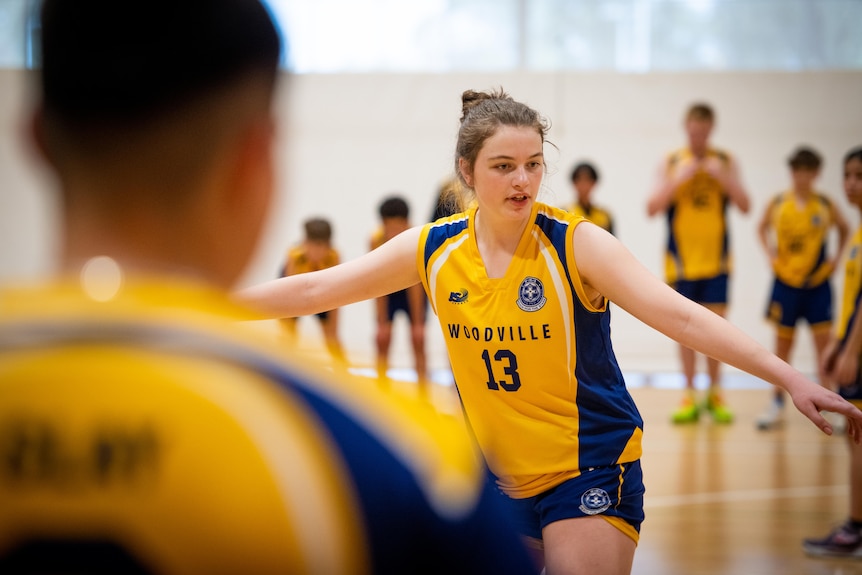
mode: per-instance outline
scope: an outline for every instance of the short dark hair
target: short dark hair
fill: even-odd
[[[280,38],[268,12],[258,0],[148,0],[139,2],[107,0],[44,0],[41,13],[42,64],[41,87],[44,108],[47,114],[71,124],[135,124],[152,118],[232,82],[253,71],[265,71],[274,79],[280,56]]]
[[[407,219],[409,216],[409,207],[406,201],[401,196],[390,196],[382,201],[379,207],[379,214],[382,219],[395,218],[402,218]]]
[[[590,162],[581,162],[576,164],[572,170],[570,177],[571,182],[574,182],[583,175],[587,176],[595,182],[598,182],[599,176],[597,169]]]
[[[715,119],[715,112],[711,105],[704,102],[695,102],[689,106],[686,115],[686,120],[696,120],[713,122]]]
[[[820,154],[810,147],[798,147],[788,159],[788,165],[793,169],[805,169],[816,170],[820,168],[822,163],[822,158]]]
[[[312,218],[305,221],[304,225],[305,235],[307,240],[325,242],[331,241],[332,235],[332,228],[330,222],[323,218]]]

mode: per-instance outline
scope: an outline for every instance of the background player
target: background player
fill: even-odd
[[[599,180],[599,175],[596,169],[591,163],[582,162],[575,165],[571,172],[570,179],[576,200],[565,209],[589,220],[610,233],[614,233],[613,217],[608,210],[593,204],[592,197],[595,187]]]
[[[479,445],[524,534],[540,554],[549,574],[629,574],[643,516],[643,486],[640,467],[642,420],[628,392],[611,347],[609,300],[673,339],[787,389],[797,407],[827,434],[833,431],[818,410],[832,408],[850,417],[850,435],[858,441],[862,432],[862,413],[832,392],[812,382],[717,315],[683,297],[650,274],[611,234],[579,217],[536,201],[545,171],[544,146],[548,123],[534,110],[503,93],[463,92],[462,114],[456,149],[457,176],[477,202],[464,213],[403,232],[377,249],[349,262],[296,279],[287,277],[243,290],[239,296],[272,316],[296,315],[378,296],[422,282],[440,322],[464,411]]]
[[[310,272],[331,267],[338,264],[340,260],[339,252],[332,246],[332,227],[328,220],[321,218],[312,218],[305,221],[303,225],[305,234],[302,242],[288,251],[280,277]],[[334,309],[316,314],[320,322],[328,351],[339,364],[346,364],[346,358],[338,334],[338,310]],[[281,322],[287,333],[295,340],[297,318],[283,318]]]
[[[316,371],[306,358],[286,356],[282,346],[237,322],[258,317],[230,301],[226,292],[246,267],[264,221],[273,189],[273,93],[280,54],[280,39],[265,7],[256,0],[155,0],[120,2],[109,0],[44,0],[41,16],[42,62],[34,130],[42,154],[57,174],[61,199],[63,277],[48,285],[0,292],[0,573],[328,573],[529,573],[533,566],[503,515],[462,425],[419,404]]]
[[[376,298],[376,325],[377,371],[379,381],[384,382],[388,379],[389,355],[392,338],[393,321],[398,312],[403,312],[409,320],[411,345],[420,394],[428,395],[428,377],[425,347],[425,324],[427,301],[420,285],[416,285]],[[380,224],[370,238],[370,249],[373,250],[409,228],[409,206],[401,196],[389,196],[381,202],[378,209]]]
[[[822,370],[824,350],[829,340],[832,323],[832,291],[829,279],[835,268],[836,258],[842,254],[848,235],[848,224],[835,205],[822,193],[815,190],[814,184],[820,172],[821,158],[817,151],[804,147],[795,150],[789,161],[793,188],[775,196],[767,206],[759,226],[759,238],[775,275],[766,317],[776,326],[775,354],[789,362],[794,340],[796,322],[802,319],[808,322],[812,333],[818,365],[818,379],[822,384],[826,381]],[[784,393],[776,388],[772,402],[767,409],[757,420],[758,429],[771,429],[783,420]],[[838,246],[831,256],[828,249],[829,233],[833,228],[838,230]]]
[[[687,110],[684,125],[688,140],[687,146],[671,153],[661,164],[657,184],[648,200],[647,211],[650,217],[660,213],[666,213],[668,228],[665,274],[667,282],[681,294],[722,316],[726,313],[729,274],[731,270],[727,213],[727,204],[732,204],[745,214],[749,208],[749,198],[741,183],[735,161],[727,152],[712,147],[709,140],[715,121],[715,115],[709,104],[695,103]],[[696,368],[696,353],[685,346],[679,346],[686,390],[682,403],[672,415],[672,422],[684,423],[697,421],[701,408],[695,396],[694,380]],[[712,358],[706,358],[709,381],[709,389],[703,406],[719,423],[730,423],[733,418],[720,393],[720,363]]]
[[[862,377],[860,373],[860,356],[862,352],[862,318],[859,307],[862,296],[862,225],[855,232],[845,257],[844,287],[837,333],[825,354],[825,371],[829,381],[839,385],[839,394],[858,406],[862,408]],[[809,555],[831,557],[845,557],[862,558],[862,444],[848,440],[850,452],[850,479],[849,515],[845,523],[824,538],[804,539],[803,548]],[[862,212],[862,146],[849,151],[844,159],[844,189],[847,200]]]

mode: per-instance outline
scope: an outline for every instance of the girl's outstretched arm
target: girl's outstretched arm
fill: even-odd
[[[374,250],[354,259],[323,270],[290,276],[256,285],[240,290],[236,295],[237,299],[270,318],[293,317],[323,312],[349,304],[386,295],[414,285],[420,281],[416,258],[421,227],[415,227],[401,233]]]
[[[848,433],[858,443],[862,437],[862,412],[838,395],[811,381],[795,369],[764,348],[752,338],[718,315],[680,295],[646,269],[619,241],[596,226],[582,223],[575,230],[573,243],[576,263],[588,287],[593,289],[649,326],[688,347],[747,372],[789,392],[797,409],[828,434],[832,434],[832,427],[819,412],[825,410],[840,413],[848,417]]]

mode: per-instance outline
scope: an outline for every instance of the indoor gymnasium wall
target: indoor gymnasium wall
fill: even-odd
[[[286,248],[301,238],[301,221],[318,214],[331,219],[342,260],[361,256],[377,223],[376,204],[389,193],[402,193],[411,205],[414,224],[428,220],[439,183],[453,172],[453,154],[462,90],[502,86],[516,98],[536,107],[552,121],[546,154],[549,172],[540,199],[561,206],[573,197],[567,175],[575,160],[590,159],[602,174],[595,201],[610,208],[616,217],[619,237],[652,272],[661,275],[665,228],[662,218],[647,219],[644,206],[663,154],[685,142],[681,119],[688,104],[700,99],[713,103],[718,117],[713,142],[735,154],[753,203],[749,215],[731,212],[731,235],[736,268],[732,281],[729,319],[771,349],[773,333],[762,317],[772,276],[756,237],[756,226],[768,199],[789,184],[786,159],[796,145],[809,143],[826,157],[820,187],[834,197],[854,228],[860,217],[849,209],[841,194],[841,157],[850,146],[862,144],[862,73],[825,72],[817,73],[738,73],[676,74],[544,73],[404,75],[301,75],[283,83],[279,99],[280,143],[277,152],[279,190],[261,246],[242,283],[247,284],[273,278]],[[28,99],[23,94],[25,71],[0,71],[0,280],[40,277],[52,268],[57,233],[51,196],[43,189],[50,183],[18,141]],[[676,345],[614,307],[614,345],[624,371],[677,371],[678,365]],[[370,362],[373,355],[373,304],[364,302],[343,309],[341,335],[353,361]],[[429,322],[429,362],[434,369],[447,366],[442,338],[434,322]],[[397,324],[392,359],[395,366],[410,366],[406,327]],[[809,372],[814,368],[807,330],[802,330],[795,363]],[[319,330],[307,320],[302,331],[314,337]]]

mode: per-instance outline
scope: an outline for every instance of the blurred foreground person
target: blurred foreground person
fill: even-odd
[[[284,359],[276,343],[246,332],[237,321],[254,317],[226,296],[252,255],[273,189],[273,95],[280,52],[279,35],[258,0],[211,0],[124,2],[104,0],[45,0],[42,15],[43,64],[33,125],[38,148],[58,177],[61,196],[63,274],[46,286],[2,290],[0,303],[0,573],[208,573],[526,573],[533,567],[507,523],[462,426],[419,406],[320,373],[299,358]]]

